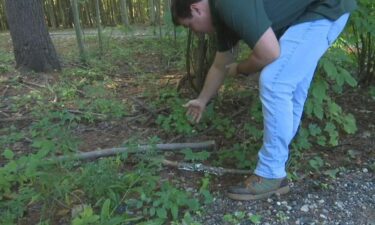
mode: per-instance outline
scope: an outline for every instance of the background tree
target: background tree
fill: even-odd
[[[42,1],[36,0],[6,0],[5,3],[6,13],[12,39],[17,68],[29,70],[33,70],[37,72],[42,72],[54,70],[60,70],[60,64],[54,47],[50,37],[45,22]]]
[[[99,0],[97,0],[95,1],[96,15],[96,21],[98,32],[99,51],[100,56],[102,55],[103,51],[102,33],[101,22],[100,8],[100,4]]]
[[[129,21],[128,17],[130,16],[128,16],[127,1],[125,0],[120,0],[120,11],[122,24],[125,26],[129,26]]]
[[[81,29],[79,13],[78,3],[77,0],[72,0],[72,5],[74,21],[74,26],[76,34],[80,57],[82,61],[85,61],[85,50],[83,40],[82,29]]]

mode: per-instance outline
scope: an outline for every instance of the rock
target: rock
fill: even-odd
[[[304,212],[308,212],[309,210],[309,206],[307,205],[303,205],[300,210]]]
[[[368,169],[367,168],[363,168],[362,172],[364,173],[368,173]]]
[[[339,201],[335,202],[335,205],[339,207],[337,208],[343,209],[344,207],[344,206],[343,202]]]

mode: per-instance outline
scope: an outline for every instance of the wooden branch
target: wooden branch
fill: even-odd
[[[6,94],[7,90],[8,92],[9,86],[10,85],[6,85],[5,89],[3,90],[1,98],[4,98]]]
[[[87,113],[79,110],[72,109],[68,109],[67,111],[73,114],[84,114]],[[95,116],[102,117],[106,117],[106,115],[104,114],[90,112],[90,114],[94,115]]]
[[[203,172],[209,173],[217,175],[222,175],[226,173],[237,174],[250,174],[252,173],[248,170],[230,169],[219,167],[205,166],[205,165],[198,163],[188,163],[173,161],[168,160],[164,159],[162,162],[163,165],[175,167],[182,170]]]
[[[16,117],[14,118],[8,118],[0,119],[0,122],[11,122],[16,121],[29,120],[33,118],[31,117]]]
[[[200,149],[215,148],[215,141],[205,141],[207,142],[193,143],[184,143],[162,144],[156,144],[155,146],[149,145],[142,145],[135,147],[137,149],[133,151],[133,148],[117,148],[103,149],[94,151],[86,152],[80,152],[73,155],[65,155],[54,158],[51,160],[63,161],[72,159],[85,160],[89,160],[104,157],[114,156],[114,155],[127,152],[143,152],[151,149],[155,149],[161,151],[166,151],[179,150],[188,148],[193,149]]]

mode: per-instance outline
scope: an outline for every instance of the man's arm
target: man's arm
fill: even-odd
[[[190,101],[183,106],[187,107],[187,115],[191,116],[194,122],[199,122],[206,105],[211,98],[215,95],[223,83],[227,71],[225,66],[232,62],[233,62],[233,55],[229,51],[225,52],[218,52],[216,53],[214,61],[209,70],[205,80],[204,86],[198,98]]]
[[[228,64],[233,62],[233,55],[229,52],[231,51],[228,51],[224,52],[218,52],[216,53],[214,61],[209,70],[205,80],[204,86],[198,98],[198,99],[202,100],[203,103],[207,104],[207,103],[217,92],[221,86],[224,80],[225,75],[227,71],[225,67]]]
[[[245,60],[239,63],[237,66],[235,73],[240,74],[251,74],[259,71],[267,65],[271,63],[279,57],[280,53],[280,48],[279,43],[272,29],[273,28],[268,28],[258,41],[248,59]]]

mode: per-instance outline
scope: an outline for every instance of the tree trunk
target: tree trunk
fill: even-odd
[[[88,25],[89,27],[93,27],[93,23],[94,25],[93,20],[91,14],[91,9],[93,9],[93,7],[91,7],[91,1],[90,1],[86,2],[86,3],[83,8],[84,8],[84,12],[86,17],[86,22],[87,20],[86,25]]]
[[[149,8],[149,13],[150,23],[151,25],[155,25],[156,24],[155,19],[156,21],[155,8],[155,4],[154,0],[148,0]]]
[[[53,29],[56,29],[57,25],[55,16],[54,11],[53,1],[52,0],[48,0],[46,3],[50,24]]]
[[[27,70],[32,70],[38,72],[43,72],[61,69],[56,52],[46,26],[44,16],[42,1],[38,0],[6,0],[5,2],[6,14],[12,39],[17,68]]]
[[[0,4],[0,30],[6,30],[7,28],[5,14],[5,12],[4,6],[1,2]]]
[[[58,6],[58,14],[57,18],[59,22],[58,22],[61,27],[64,28],[66,26],[65,11],[62,4],[62,0],[58,0],[57,3],[58,3],[57,8]]]
[[[117,10],[117,5],[115,0],[114,0],[110,2],[111,6],[111,8],[113,19],[113,24],[115,27],[118,23],[117,16],[118,15],[117,12],[116,8]]]
[[[84,45],[83,41],[81,25],[80,26],[79,12],[77,0],[72,0],[72,6],[74,21],[74,25],[76,34],[80,57],[83,62],[85,62],[86,61]]]
[[[129,5],[130,17],[132,23],[135,23],[135,18],[134,5],[132,0],[127,0],[129,4],[127,5]]]
[[[127,7],[127,3],[126,1],[128,0],[120,0],[120,6],[121,14],[121,18],[122,22],[125,27],[129,26],[129,20]]]
[[[98,37],[99,45],[99,49],[100,53],[99,51],[100,56],[102,56],[103,50],[102,33],[101,23],[100,8],[99,0],[97,0],[95,1],[96,15],[96,22],[98,30]]]

